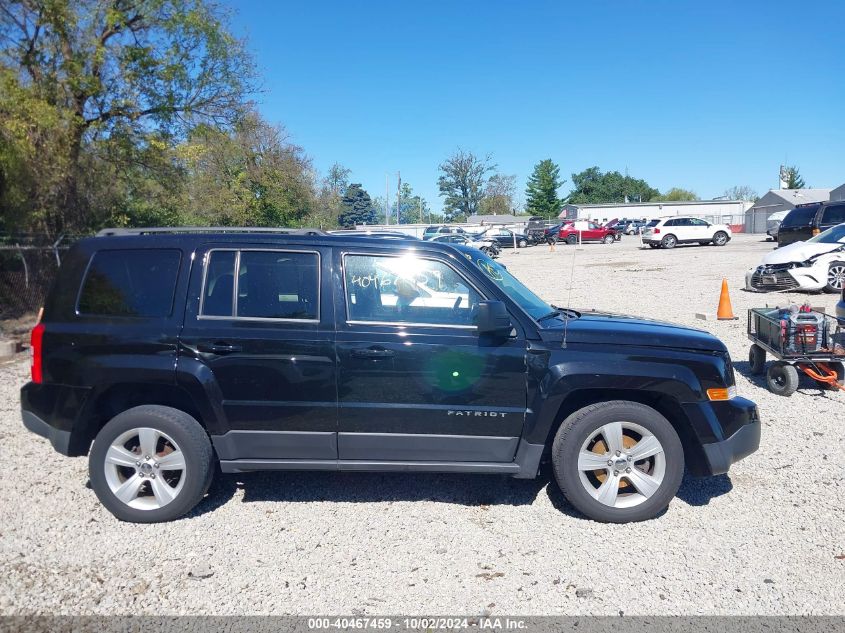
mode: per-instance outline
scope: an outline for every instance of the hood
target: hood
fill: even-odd
[[[845,244],[839,243],[811,243],[799,241],[777,249],[764,256],[761,263],[765,265],[799,262],[803,262],[815,256],[834,251],[845,246]]]
[[[627,345],[684,349],[713,352],[726,352],[727,348],[720,340],[707,332],[694,328],[648,319],[611,313],[589,312],[581,312],[581,316],[569,322],[567,329],[567,343]],[[562,339],[563,327],[553,330]]]

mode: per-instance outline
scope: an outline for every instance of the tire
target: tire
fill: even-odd
[[[792,365],[782,362],[776,362],[771,364],[766,374],[766,379],[767,385],[770,391],[775,394],[787,397],[792,395],[797,390],[799,382],[798,370]]]
[[[484,246],[479,249],[482,253],[483,253],[489,257],[491,256],[491,251],[489,248],[489,247]]]
[[[528,246],[528,242],[524,239],[520,239],[518,242],[518,248],[525,248]]]
[[[578,239],[576,235],[568,235],[566,239],[566,243],[570,245],[575,245],[578,243]]]
[[[603,242],[606,244],[612,244],[615,240],[614,236],[609,234],[603,238]]]
[[[675,247],[677,243],[677,239],[674,235],[670,234],[663,237],[660,244],[661,248],[671,249]]]
[[[684,470],[684,452],[678,435],[667,419],[654,409],[639,403],[618,400],[593,404],[573,413],[564,420],[557,432],[552,447],[552,462],[556,480],[567,500],[588,518],[602,522],[623,523],[647,520],[655,517],[666,509],[679,488]],[[644,432],[640,436],[641,441],[647,432],[654,438],[660,451],[641,460],[634,460],[624,473],[621,469],[630,463],[625,459],[627,450],[635,450],[640,443],[630,434],[639,433],[637,429]],[[614,443],[622,442],[623,452],[617,457],[610,449],[612,444],[605,443],[603,427],[607,425],[620,430]],[[587,463],[598,467],[582,471],[579,465],[580,455],[598,455]],[[614,505],[608,505],[609,497],[603,502],[596,497],[608,492],[615,497]],[[620,470],[615,470],[606,464],[605,457],[620,464]],[[648,493],[640,492],[639,484]]]
[[[752,344],[749,351],[749,364],[751,373],[755,375],[761,375],[765,373],[766,357],[766,351],[758,345]]]
[[[727,244],[728,238],[727,234],[723,231],[717,231],[714,235],[712,240],[712,244],[716,246],[723,246]]]
[[[138,523],[153,523],[173,520],[189,512],[203,497],[209,488],[213,474],[213,450],[205,430],[193,417],[180,410],[158,405],[143,405],[125,411],[112,418],[97,434],[89,458],[89,475],[92,487],[102,504],[119,520]],[[154,443],[153,453],[148,460],[143,454],[141,434]],[[125,487],[131,479],[134,483],[127,490],[128,501],[121,500],[114,492]],[[182,460],[167,460],[168,454],[181,452]],[[182,468],[161,468],[163,464],[177,466],[181,462]],[[131,459],[139,460],[132,464]]]
[[[845,261],[834,261],[829,266],[827,278],[827,283],[824,290],[830,293],[841,293],[842,289],[845,284]]]

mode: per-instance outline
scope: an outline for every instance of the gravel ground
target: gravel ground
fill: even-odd
[[[578,517],[545,475],[535,482],[474,475],[291,473],[218,476],[209,496],[189,517],[174,523],[148,526],[120,524],[101,508],[87,482],[86,458],[61,458],[46,442],[22,429],[16,392],[27,378],[27,361],[19,360],[0,367],[0,613],[121,614],[390,614],[453,613],[476,614],[844,614],[842,587],[845,577],[844,442],[845,393],[823,392],[807,384],[790,399],[774,396],[746,372],[745,308],[788,301],[786,297],[742,292],[743,275],[771,246],[752,236],[739,236],[726,247],[679,247],[672,251],[640,250],[635,237],[610,246],[537,248],[505,253],[502,260],[526,283],[551,302],[566,304],[573,261],[571,305],[651,316],[709,329],[726,341],[735,359],[740,393],[758,402],[765,427],[760,452],[735,465],[728,476],[686,481],[666,514],[653,521],[625,526],[603,525]],[[728,277],[738,322],[696,321],[694,312],[715,312],[722,277]],[[811,303],[833,309],[833,295],[812,295]]]

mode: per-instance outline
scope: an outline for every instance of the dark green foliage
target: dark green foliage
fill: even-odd
[[[371,224],[375,224],[377,220],[377,216],[370,196],[362,187],[360,183],[352,183],[348,188],[341,201],[341,212],[339,218],[339,223],[342,227],[351,228],[356,225]]]
[[[528,180],[526,190],[526,211],[531,215],[546,217],[555,217],[560,213],[561,201],[558,196],[558,190],[565,182],[559,178],[559,167],[550,159],[545,159],[536,164],[533,172]]]
[[[801,189],[806,187],[805,181],[801,175],[797,166],[788,166],[784,168],[786,179],[786,189]]]
[[[651,187],[643,180],[625,176],[616,171],[603,173],[598,167],[592,167],[571,176],[574,187],[565,202],[572,204],[622,203],[626,200],[648,202],[659,196],[659,191]]]

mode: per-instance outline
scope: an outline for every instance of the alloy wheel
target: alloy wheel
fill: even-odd
[[[828,285],[840,292],[845,284],[845,265],[841,264],[834,264],[829,267],[828,276]]]
[[[142,427],[124,432],[111,443],[105,457],[104,468],[106,481],[114,496],[128,506],[142,510],[154,510],[165,506],[177,498],[184,485],[186,466],[184,455],[174,440],[162,432],[152,428]]]
[[[666,470],[666,459],[663,447],[655,435],[636,423],[621,421],[606,424],[593,432],[582,445],[578,457],[578,470],[581,483],[589,494],[602,504],[616,508],[630,508],[643,503],[657,492],[663,481]]]

